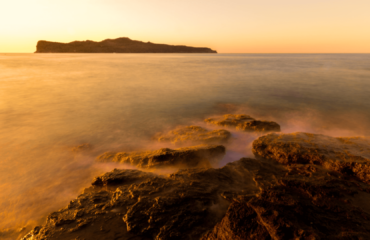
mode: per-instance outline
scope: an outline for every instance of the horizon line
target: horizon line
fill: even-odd
[[[222,52],[224,53],[217,52],[216,55],[219,54],[370,54],[370,52],[313,52],[315,53],[307,52],[299,52],[295,53],[283,52],[273,52],[269,53],[253,52],[242,52],[234,53]],[[203,53],[115,53],[111,52],[113,53],[36,53],[39,54],[185,54],[189,55],[200,54],[214,55],[215,54]],[[0,54],[35,54],[35,52],[0,52]]]

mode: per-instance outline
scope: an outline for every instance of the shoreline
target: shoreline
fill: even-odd
[[[143,164],[136,170],[113,170],[94,179],[92,185],[66,207],[49,215],[45,225],[34,228],[24,239],[40,239],[48,236],[54,239],[63,239],[72,237],[111,236],[116,236],[146,239],[158,238],[171,239],[173,235],[180,239],[191,236],[198,239],[243,238],[252,234],[259,238],[276,237],[286,239],[297,237],[307,239],[335,234],[339,236],[367,236],[370,211],[361,200],[370,191],[368,173],[370,154],[370,144],[365,138],[335,138],[317,134],[301,133],[285,134],[264,132],[265,128],[258,128],[263,130],[253,144],[253,152],[256,158],[244,158],[229,163],[221,168],[208,167],[207,165],[177,168],[171,151],[156,152],[151,155],[144,153],[116,153],[106,161],[133,164],[136,160],[156,164],[151,173]],[[191,126],[172,130],[155,137],[163,141],[169,141],[173,144],[191,144],[195,141],[225,141],[225,138],[214,140],[206,129]],[[255,120],[246,115],[225,115],[225,119],[208,120],[207,122],[224,129],[236,128],[246,134],[256,133],[256,128],[252,131],[245,126],[265,126],[265,121]],[[189,160],[188,148],[182,146],[179,161],[185,163]],[[155,173],[167,165],[181,170],[169,174]],[[215,161],[214,157],[200,157],[199,161]],[[333,223],[325,220],[327,216],[337,217]],[[248,124],[252,121],[260,121],[259,124]],[[358,159],[359,150],[364,157]],[[363,223],[360,227],[355,224],[359,221]],[[354,212],[359,206],[362,212]],[[193,218],[189,223],[186,216]],[[337,232],[340,225],[344,230]],[[199,202],[200,206],[196,207],[194,202]],[[357,214],[363,216],[360,221]],[[338,212],[337,207],[343,209]],[[352,170],[347,170],[352,165]]]

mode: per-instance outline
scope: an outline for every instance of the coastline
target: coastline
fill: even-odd
[[[138,153],[122,152],[105,154],[102,160],[124,164],[140,164],[134,169],[115,169],[95,178],[90,186],[66,207],[49,215],[45,224],[35,228],[22,239],[37,239],[50,238],[54,239],[105,237],[110,239],[114,237],[149,239],[157,238],[164,239],[243,239],[252,234],[260,239],[268,238],[291,239],[299,237],[304,239],[319,238],[327,236],[340,237],[369,237],[370,210],[364,200],[370,191],[370,141],[360,137],[335,138],[318,134],[302,133],[279,133],[280,128],[265,128],[273,122],[255,119],[247,115],[236,115],[228,114],[223,117],[206,119],[205,122],[225,131],[234,129],[245,134],[253,134],[258,137],[253,143],[253,152],[256,158],[244,158],[229,163],[221,168],[215,168],[214,161],[220,161],[220,151],[215,155],[202,153],[188,154],[196,149],[202,150],[211,143],[223,142],[227,150],[231,135],[215,139],[214,133],[202,127],[192,126],[176,128],[168,132],[156,135],[152,141],[169,141],[178,147],[178,156],[168,149]],[[199,157],[199,161],[207,164],[186,165],[194,160]],[[195,142],[208,144],[192,148]],[[333,221],[324,220],[328,218],[336,219]],[[84,147],[76,149],[84,151]]]

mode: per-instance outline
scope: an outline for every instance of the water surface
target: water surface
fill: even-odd
[[[212,115],[237,112],[249,114],[256,118],[276,121],[281,124],[283,132],[305,131],[336,136],[370,136],[370,54],[152,54],[0,54],[0,229],[19,227],[40,223],[47,214],[64,206],[90,184],[92,178],[114,167],[94,163],[95,155],[108,150],[153,149],[157,147],[150,139],[154,133],[182,124],[200,123],[203,119]],[[81,154],[70,150],[74,147],[86,142],[95,148],[90,154]],[[244,152],[239,155],[234,152],[228,156],[240,157]]]

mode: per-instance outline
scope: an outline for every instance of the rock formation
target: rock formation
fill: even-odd
[[[154,138],[160,142],[170,142],[177,145],[186,144],[203,144],[201,143],[210,144],[219,144],[226,143],[229,139],[231,137],[231,133],[229,131],[221,129],[217,130],[209,131],[199,126],[187,126],[183,127],[179,127],[165,134],[161,133],[157,134]]]
[[[155,168],[172,167],[187,168],[203,166],[204,167],[211,167],[210,163],[215,163],[222,159],[225,153],[225,148],[221,145],[199,145],[197,146],[180,148],[174,150],[167,148],[163,148],[159,150],[152,151],[132,152],[121,152],[115,153],[111,152],[107,152],[101,155],[97,159],[98,162],[111,162],[124,163],[141,168]]]
[[[216,225],[212,231],[207,233],[202,239],[300,239],[370,239],[370,209],[365,202],[370,200],[370,187],[355,181],[348,181],[339,175],[333,174],[320,167],[316,168],[311,165],[306,166],[295,166],[287,169],[287,175],[281,178],[278,184],[270,188],[263,189],[262,193],[248,201],[241,200],[233,201],[221,222]]]
[[[280,125],[275,122],[270,121],[266,121],[256,120],[248,115],[240,114],[234,115],[236,114],[227,114],[220,118],[211,118],[205,119],[205,123],[213,124],[221,126],[232,127],[237,128],[235,129],[243,131],[264,132],[279,132],[280,130]]]
[[[216,225],[213,230],[205,234],[202,238],[207,240],[218,239],[325,239],[370,239],[370,208],[367,204],[370,200],[370,187],[364,175],[367,171],[369,143],[362,138],[334,138],[321,135],[302,133],[293,134],[271,134],[259,138],[253,144],[253,152],[264,162],[269,161],[277,161],[283,169],[273,175],[277,181],[269,186],[260,182],[264,175],[254,177],[262,192],[246,202],[241,196],[233,201],[221,222]],[[363,169],[360,174],[355,171],[359,168]]]
[[[220,169],[188,169],[166,176],[157,175],[136,170],[116,170],[94,179],[93,184],[90,188],[85,189],[84,193],[71,201],[67,207],[49,215],[44,226],[34,228],[24,239],[30,240],[47,239],[191,239],[198,239],[206,232],[212,229],[215,224],[221,220],[228,207],[230,199],[239,194],[246,193],[253,195],[260,191],[252,179],[259,167],[264,168],[258,161],[251,159],[245,159],[230,164]]]
[[[255,155],[274,160],[284,164],[304,164],[308,163],[322,166],[330,170],[349,176],[355,177],[364,182],[370,183],[370,144],[367,140],[360,138],[337,138],[316,134],[304,133],[282,134],[277,134],[273,133],[260,138],[253,143],[253,150]]]
[[[128,38],[122,37],[123,38],[111,39],[107,39],[100,42],[96,42],[88,40],[86,41],[76,41],[68,43],[51,42],[42,40],[38,41],[36,48],[36,53],[217,53],[217,52],[209,48],[190,47],[186,46],[178,45],[155,44],[150,42],[145,43],[140,41],[132,40]]]
[[[279,239],[370,239],[370,187],[368,179],[369,149],[369,142],[360,138],[336,138],[307,133],[281,134],[272,133],[261,137],[253,142],[253,150],[257,159],[243,158],[218,169],[210,168],[187,168],[168,175],[160,175],[152,172],[116,169],[95,178],[92,185],[66,207],[49,215],[44,225],[36,227],[22,239],[24,240],[61,239],[195,239],[209,240]],[[192,161],[186,150],[182,149],[173,154],[166,153],[157,155],[169,162],[175,162],[176,154],[185,154],[181,161]],[[139,154],[141,160],[147,155]]]

